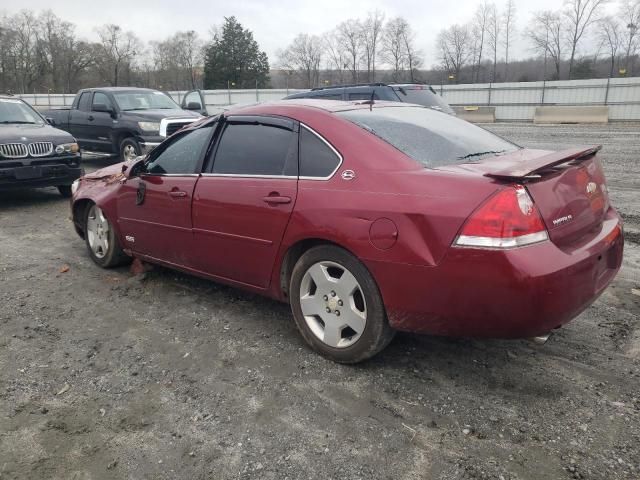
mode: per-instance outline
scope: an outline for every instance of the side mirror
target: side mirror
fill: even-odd
[[[122,172],[127,179],[136,177],[143,173],[145,168],[146,157],[140,157],[134,160],[126,162],[122,165]]]
[[[189,102],[187,105],[186,109],[188,110],[197,111],[202,110],[202,107],[200,103],[198,102]]]
[[[46,117],[45,119],[48,124],[54,126],[56,123],[55,119],[50,117]]]

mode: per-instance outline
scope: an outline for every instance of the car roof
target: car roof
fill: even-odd
[[[116,92],[128,92],[126,91],[134,92],[138,91],[139,92],[143,92],[147,91],[152,92],[157,90],[152,89],[148,88],[134,87],[95,87],[93,88],[82,89],[81,92],[99,91]]]
[[[282,100],[240,107],[231,107],[224,115],[247,114],[264,114],[271,109],[280,111],[287,108],[295,109],[314,110],[319,110],[330,113],[335,113],[352,110],[357,110],[387,108],[405,108],[410,107],[427,108],[423,106],[414,104],[388,101],[375,101],[373,104],[366,100],[352,101],[328,100],[313,98],[302,98],[298,99]]]
[[[318,91],[335,89],[348,88],[377,87],[401,87],[405,88],[416,87],[423,87],[429,88],[430,86],[426,84],[414,83],[390,83],[373,82],[369,83],[360,83],[350,84],[336,85],[316,87],[309,91]]]

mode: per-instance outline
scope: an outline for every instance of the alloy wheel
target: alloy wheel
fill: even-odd
[[[92,205],[89,211],[87,219],[86,232],[89,245],[93,253],[96,257],[101,259],[105,257],[109,249],[109,234],[110,226],[108,221],[100,208],[96,205]]]

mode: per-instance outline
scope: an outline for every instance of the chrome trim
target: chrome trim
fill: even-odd
[[[140,146],[143,154],[147,154],[161,144],[161,142],[140,142]]]
[[[163,177],[197,177],[201,175],[202,174],[156,174],[145,172],[141,173],[140,172],[140,177],[144,176]]]
[[[204,177],[214,177],[247,178],[253,178],[260,179],[258,178],[271,179],[294,179],[296,180],[300,177],[296,176],[276,175],[264,175],[242,174],[227,174],[205,173],[200,174]]]
[[[192,117],[188,118],[164,118],[160,120],[159,135],[163,137],[167,137],[167,126],[170,124],[181,123],[185,126],[201,119],[202,117]]]
[[[33,142],[28,145],[29,154],[33,157],[42,157],[50,155],[53,153],[53,142]]]
[[[0,155],[5,158],[13,158],[11,159],[20,158],[26,158],[28,155],[28,150],[26,145],[21,143],[8,143],[4,144],[0,144]]]
[[[344,160],[343,157],[338,150],[321,135],[312,128],[305,124],[300,121],[300,125],[316,136],[328,146],[334,153],[338,157],[340,161],[339,163],[331,174],[325,177],[318,177],[298,176],[298,179],[303,180],[308,180],[325,181],[331,179],[340,168],[342,165]]]

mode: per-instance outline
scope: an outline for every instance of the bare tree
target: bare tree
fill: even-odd
[[[474,58],[474,64],[472,74],[472,84],[479,81],[481,67],[482,57],[485,45],[485,39],[490,18],[491,11],[491,7],[487,0],[484,0],[477,8],[474,15],[472,26],[472,33],[475,41]]]
[[[322,58],[324,46],[320,37],[306,34],[298,34],[290,45],[283,51],[279,52],[280,63],[283,68],[295,71],[304,78],[306,88],[312,88],[318,86],[320,65]]]
[[[498,49],[500,42],[500,38],[502,23],[495,4],[491,4],[489,11],[489,17],[487,31],[488,36],[487,41],[488,45],[492,52],[493,56],[493,60],[491,80],[492,82],[496,82],[498,55]]]
[[[108,24],[98,29],[98,33],[102,46],[104,59],[101,65],[103,69],[110,79],[110,83],[114,86],[118,86],[122,73],[123,69],[128,68],[136,55],[142,51],[142,45],[139,39],[131,32],[124,32],[120,26],[112,24]]]
[[[610,57],[610,62],[609,77],[614,76],[615,63],[620,46],[621,48],[622,38],[620,24],[616,18],[610,16],[603,19],[599,24],[599,30],[598,35],[601,42],[607,49]]]
[[[402,39],[406,57],[409,74],[409,79],[412,83],[416,81],[416,77],[415,75],[417,70],[422,64],[422,53],[415,47],[415,34],[408,23],[407,26],[402,32]]]
[[[618,14],[623,26],[621,34],[623,45],[625,49],[625,67],[627,75],[631,75],[633,71],[633,67],[632,60],[637,50],[640,31],[640,0],[622,0]]]
[[[31,91],[36,88],[35,82],[41,75],[37,42],[37,32],[39,28],[37,19],[31,11],[24,10],[9,19],[13,32],[13,43],[10,47],[10,54],[15,72],[17,86],[20,93],[25,93]]]
[[[468,26],[455,24],[447,29],[441,31],[438,37],[437,44],[442,64],[445,70],[450,74],[454,74],[456,83],[459,81],[460,73],[461,69],[468,61],[472,54],[471,48],[472,44],[471,34]]]
[[[383,30],[384,20],[384,14],[377,10],[374,12],[370,12],[362,24],[362,40],[364,53],[367,69],[367,79],[370,83],[375,81],[376,63],[376,57],[380,39]]]
[[[403,80],[403,72],[406,70],[408,61],[405,46],[404,37],[404,33],[409,27],[408,23],[403,17],[398,17],[388,20],[382,38],[382,47],[381,54],[384,61],[392,67],[392,81],[399,82]]]
[[[516,15],[515,0],[507,0],[502,17],[502,29],[504,32],[505,64],[505,74],[504,72],[505,81],[508,81],[508,76],[509,58],[512,37],[515,31],[515,23]]]
[[[355,83],[359,80],[360,62],[363,54],[362,27],[359,20],[354,19],[350,19],[343,22],[337,27],[338,38],[343,50],[347,53],[349,60],[349,70],[351,71],[352,79]]]
[[[565,10],[562,12],[567,23],[567,40],[570,52],[568,79],[572,78],[574,62],[578,45],[585,33],[593,23],[597,21],[599,13],[602,7],[609,0],[565,0]]]
[[[324,35],[325,39],[324,44],[328,69],[336,72],[338,83],[344,83],[344,70],[348,67],[349,63],[348,57],[339,38],[337,31],[333,30]]]
[[[545,61],[545,66],[544,77],[546,80],[546,66],[547,56],[553,60],[555,68],[555,79],[559,79],[563,52],[563,26],[561,17],[558,13],[550,11],[543,11],[535,14],[530,27],[526,32],[535,50],[544,55]]]

